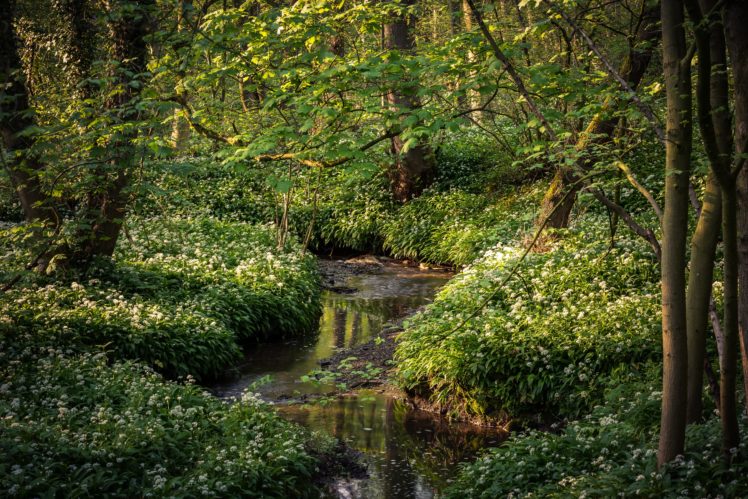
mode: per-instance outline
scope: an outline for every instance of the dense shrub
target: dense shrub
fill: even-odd
[[[436,150],[437,175],[434,187],[442,191],[458,189],[474,193],[483,193],[496,190],[501,190],[506,186],[520,183],[525,177],[527,173],[523,167],[515,163],[509,155],[507,144],[499,144],[495,139],[472,128],[468,128],[456,133],[447,133]],[[507,127],[501,131],[507,137],[518,130]]]
[[[408,322],[397,351],[399,384],[406,390],[425,397],[454,413],[467,413],[480,416],[517,417],[539,413],[573,416],[584,411],[600,397],[603,382],[611,371],[622,365],[635,365],[659,356],[659,325],[658,272],[646,247],[638,241],[623,239],[612,250],[603,242],[604,221],[587,218],[585,227],[599,233],[578,231],[568,234],[547,253],[529,255],[507,285],[496,291],[499,284],[516,264],[520,248],[499,246],[488,251],[443,288],[431,305]],[[487,305],[470,316],[485,300]]]
[[[520,189],[517,193],[500,196],[467,193],[459,190],[444,192],[430,191],[403,206],[384,228],[384,247],[395,256],[444,264],[465,265],[471,263],[485,250],[499,244],[514,241],[532,225],[535,213],[534,207],[542,191],[542,187],[534,186]]]
[[[109,351],[114,358],[138,359],[172,376],[192,374],[201,377],[218,375],[240,357],[234,333],[218,320],[176,304],[152,302],[133,295],[127,299],[117,288],[104,287],[96,280],[82,284],[74,282],[69,285],[53,284],[14,289],[0,303],[0,332],[10,340],[21,341],[17,333],[23,331],[67,348],[83,349],[87,346],[99,346]]]
[[[186,157],[169,160],[149,162],[146,170],[148,175],[141,187],[142,191],[134,210],[142,216],[152,216],[167,213],[172,216],[205,216],[229,220],[259,223],[264,223],[273,219],[274,203],[271,193],[265,184],[266,169],[254,169],[246,171],[233,170],[223,166],[215,159],[208,156],[202,157]]]
[[[720,438],[719,417],[713,416],[703,423],[688,426],[686,454],[661,470],[657,470],[656,460],[659,414],[661,401],[659,368],[654,364],[649,369],[625,369],[608,380],[604,404],[597,406],[583,419],[569,423],[559,432],[532,431],[514,436],[500,448],[490,451],[474,463],[466,466],[446,496],[455,498],[536,497],[576,498],[581,497],[741,497],[748,486],[748,449],[744,441],[736,451],[742,456],[735,460],[731,472],[725,469],[719,444]],[[743,432],[748,424],[745,415],[741,410]]]
[[[306,438],[299,428],[283,420],[250,392],[235,403],[218,400],[191,383],[184,385],[165,381],[146,367],[130,363],[109,363],[103,354],[75,354],[65,348],[46,345],[30,334],[10,341],[0,340],[0,490],[3,496],[46,497],[112,496],[116,497],[179,496],[308,497],[318,493],[309,479],[315,467],[315,461],[304,448]]]
[[[11,335],[19,331],[26,331],[63,345],[103,345],[113,357],[140,360],[170,376],[193,375],[201,378],[219,375],[240,357],[238,342],[274,336],[299,334],[313,330],[317,323],[320,309],[316,270],[313,257],[302,255],[295,242],[289,242],[286,248],[277,249],[272,228],[205,218],[191,220],[160,218],[148,220],[131,219],[129,237],[122,240],[113,263],[102,264],[83,280],[52,283],[42,276],[33,284],[15,287],[0,300],[0,333]]]
[[[320,311],[319,292],[314,258],[303,254],[297,244],[291,237],[284,248],[277,248],[274,228],[206,218],[192,219],[166,219],[134,220],[131,237],[120,244],[117,257],[123,263],[113,276],[135,292],[141,292],[142,283],[137,281],[137,274],[158,275],[158,286],[148,286],[149,291],[157,291],[156,299],[179,303],[187,308],[218,319],[243,340],[271,335],[284,336],[308,332],[316,326]],[[161,293],[164,279],[172,282],[166,293]],[[136,279],[126,274],[135,271]]]

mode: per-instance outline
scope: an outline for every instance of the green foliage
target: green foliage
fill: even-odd
[[[582,419],[566,424],[559,432],[533,431],[514,436],[501,447],[491,451],[475,462],[463,468],[458,479],[445,496],[454,498],[535,497],[571,498],[585,497],[739,497],[748,485],[746,464],[747,446],[742,442],[731,471],[726,470],[718,443],[720,439],[719,417],[712,416],[706,422],[688,426],[686,454],[658,471],[656,461],[659,414],[661,400],[659,367],[654,363],[640,370],[625,368],[606,381],[606,393],[603,405],[595,406],[591,413]],[[748,426],[745,414],[741,412],[743,432]]]
[[[238,342],[306,333],[316,326],[320,308],[316,271],[313,258],[302,254],[292,241],[283,249],[276,248],[273,230],[267,227],[202,218],[192,220],[161,218],[130,221],[129,239],[121,241],[114,264],[102,264],[81,282],[50,282],[42,278],[30,286],[13,288],[0,302],[0,332],[12,336],[18,331],[27,331],[61,345],[98,345],[111,352],[114,358],[138,359],[171,376],[215,377],[240,357]]]
[[[187,157],[149,162],[147,166],[147,176],[140,189],[142,194],[137,200],[135,211],[142,216],[156,216],[166,212],[174,216],[192,217],[197,216],[206,216],[229,220],[258,223],[263,223],[273,220],[275,203],[271,193],[266,187],[264,180],[269,173],[268,169],[260,169],[245,171],[230,170],[222,166],[211,156]]]
[[[284,248],[276,248],[275,231],[270,227],[223,221],[207,218],[192,219],[154,219],[134,222],[136,229],[131,232],[131,238],[120,245],[118,257],[129,266],[149,276],[160,274],[159,279],[171,280],[171,294],[167,299],[221,321],[243,341],[269,335],[284,336],[309,332],[316,326],[320,308],[315,262],[311,255],[303,255],[295,242],[289,241]]]
[[[188,381],[186,385],[168,382],[147,368],[131,363],[109,363],[103,354],[74,354],[66,348],[51,346],[31,334],[0,340],[0,491],[10,496],[111,496],[116,497],[171,496],[315,497],[318,492],[310,481],[316,462],[305,450],[306,436],[250,393],[235,401],[221,401]]]
[[[535,206],[542,193],[542,185],[522,189],[515,195],[498,197],[455,190],[441,193],[430,191],[408,203],[399,210],[396,217],[384,228],[384,247],[395,256],[439,263],[449,263],[457,265],[465,265],[476,259],[483,251],[500,243],[507,243],[514,240],[533,223],[535,212]]]
[[[514,163],[511,154],[512,149],[488,136],[477,132],[476,128],[467,128],[457,133],[450,133],[440,142],[436,152],[437,177],[434,185],[435,189],[445,191],[452,189],[458,189],[476,193],[483,193],[496,190],[505,190],[506,186],[520,183],[528,173],[523,166]],[[501,133],[511,136],[502,138],[505,142],[516,133],[516,128],[508,125],[501,128]]]
[[[493,417],[519,417],[539,413],[572,416],[582,413],[599,399],[604,378],[620,365],[635,365],[659,356],[659,335],[658,272],[648,251],[639,241],[622,239],[612,251],[603,242],[606,225],[602,220],[586,217],[583,227],[568,233],[549,252],[529,255],[507,285],[496,291],[498,285],[517,262],[522,248],[501,246],[489,250],[442,289],[432,305],[408,321],[396,354],[399,363],[398,383],[410,392],[427,397],[451,412]],[[471,315],[485,301],[486,306]]]

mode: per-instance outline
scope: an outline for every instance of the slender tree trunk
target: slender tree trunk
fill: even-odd
[[[702,417],[703,378],[707,331],[709,319],[709,308],[713,279],[714,261],[722,215],[722,204],[721,189],[714,173],[710,172],[704,194],[701,211],[691,242],[690,268],[687,292],[688,381],[688,396],[687,419],[689,423],[697,422]]]
[[[391,141],[392,152],[395,158],[395,166],[392,172],[392,185],[394,197],[401,202],[405,202],[418,195],[433,181],[435,171],[434,156],[430,146],[424,143],[416,145],[404,151],[404,143],[399,136],[394,136]],[[415,17],[410,14],[404,14],[385,24],[383,32],[384,48],[390,50],[397,50],[403,52],[411,52],[415,47]],[[417,82],[408,82],[413,88],[401,90],[393,89],[386,95],[386,100],[389,107],[404,114],[420,106],[416,93]],[[401,4],[407,7],[414,5],[414,0],[407,0]]]
[[[722,445],[724,454],[728,464],[732,459],[731,450],[737,448],[739,443],[739,431],[737,415],[736,392],[738,337],[738,271],[736,195],[734,182],[729,183],[733,185],[723,185],[723,229],[724,251],[724,338],[725,342],[720,360],[720,416],[722,424]]]
[[[731,201],[722,198],[723,189],[734,190],[734,183],[730,177],[730,158],[732,154],[732,133],[729,106],[725,42],[723,28],[719,14],[714,13],[706,26],[698,31],[699,51],[705,54],[699,58],[698,108],[700,125],[705,142],[709,142],[710,173],[702,211],[692,242],[691,260],[688,293],[688,349],[689,353],[688,404],[688,422],[696,422],[701,416],[703,385],[702,368],[705,354],[706,328],[713,273],[713,263],[721,216],[710,214],[715,208],[708,206],[715,202],[713,184],[720,185],[719,203]],[[702,18],[702,13],[713,12],[714,0],[701,0],[687,4],[697,25]],[[725,324],[725,330],[736,321],[732,316]],[[738,334],[726,332],[729,337]]]
[[[472,32],[474,28],[474,20],[472,11],[468,1],[466,0],[462,0],[461,3],[462,14],[464,30],[468,33]],[[467,95],[467,103],[470,109],[477,109],[481,107],[481,98],[479,93],[475,90],[468,90]],[[468,50],[466,55],[468,63],[473,64],[476,60],[476,55],[472,50]],[[478,113],[478,120],[482,117],[482,113]],[[470,78],[474,78],[476,75],[470,75]]]
[[[727,1],[723,9],[723,18],[727,47],[730,57],[733,79],[734,117],[734,146],[737,159],[748,151],[748,29],[748,2],[736,0]],[[740,172],[737,182],[737,191],[738,269],[740,345],[742,358],[744,389],[748,398],[748,169],[744,166]]]
[[[662,262],[661,266],[663,351],[663,385],[661,423],[658,456],[659,467],[684,452],[686,422],[688,353],[687,349],[685,257],[688,219],[688,193],[692,136],[691,111],[691,92],[690,61],[686,61],[686,45],[682,2],[678,0],[662,0],[663,63],[667,98],[667,127],[665,181],[665,206],[662,227]]]
[[[172,142],[175,149],[180,152],[185,150],[190,134],[190,126],[182,108],[176,108],[174,112],[172,135]],[[177,16],[177,30],[180,37],[187,37],[186,33],[189,29],[189,17],[193,8],[190,0],[179,0]],[[187,57],[185,54],[178,54],[177,60],[180,66],[177,71],[177,79],[175,91],[180,102],[187,102],[188,93],[184,85],[184,80],[186,76],[186,63],[183,59]],[[177,52],[184,51],[189,51],[186,39],[181,39],[176,47]]]

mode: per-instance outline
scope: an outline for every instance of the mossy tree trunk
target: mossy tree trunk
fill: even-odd
[[[18,196],[26,221],[31,224],[40,224],[42,228],[56,229],[61,221],[56,209],[56,202],[45,192],[42,181],[45,166],[33,149],[36,137],[27,131],[37,124],[30,102],[20,55],[20,41],[13,27],[15,1],[0,1],[0,88],[4,88],[0,95],[0,134],[4,151],[3,165]],[[40,231],[35,238],[40,241],[44,239],[44,235]],[[46,267],[47,258],[43,258],[39,265]]]
[[[85,268],[95,256],[112,256],[124,221],[130,196],[131,178],[138,159],[133,141],[137,136],[136,128],[123,126],[123,131],[114,133],[110,139],[110,148],[113,157],[98,181],[99,185],[88,195],[87,212],[84,227],[90,227],[83,240],[79,241],[73,256],[74,265]],[[114,77],[116,91],[111,92],[106,106],[116,117],[118,126],[139,120],[142,114],[136,109],[144,82],[141,76],[145,74],[148,54],[146,40],[150,27],[149,12],[153,5],[152,0],[129,2],[119,0],[106,4],[109,11],[108,34],[111,44],[111,58],[119,63],[116,67]]]
[[[619,73],[634,91],[637,88],[649,66],[659,33],[659,6],[656,5],[643,10],[629,53],[620,66]],[[583,185],[575,182],[579,175],[573,169],[565,166],[559,166],[555,171],[552,181],[541,202],[541,206],[537,221],[544,222],[555,206],[560,205],[545,227],[558,229],[568,227],[572,210],[576,200],[576,194]],[[591,143],[602,145],[612,142],[618,118],[604,118],[604,114],[608,113],[614,102],[609,97],[604,104],[601,112],[594,116],[578,140],[575,149],[581,152],[585,151]],[[595,158],[585,158],[578,166],[578,170],[585,170],[593,166]],[[566,195],[569,190],[573,190],[571,194]]]

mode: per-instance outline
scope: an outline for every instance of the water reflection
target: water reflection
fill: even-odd
[[[392,319],[404,316],[430,301],[438,288],[445,283],[450,275],[437,271],[422,271],[393,264],[381,268],[381,273],[356,275],[349,278],[345,284],[356,291],[350,294],[325,292],[323,296],[323,311],[318,334],[300,339],[260,344],[251,348],[240,368],[241,374],[240,378],[213,386],[218,396],[239,396],[246,387],[268,374],[273,382],[261,386],[258,390],[264,397],[274,401],[293,399],[305,394],[317,394],[333,391],[333,386],[316,383],[300,383],[299,379],[304,375],[320,367],[319,362],[333,355],[337,350],[354,347],[369,341],[379,334],[385,324]]]
[[[446,487],[454,475],[459,462],[473,459],[481,448],[498,444],[503,437],[492,430],[464,424],[450,424],[433,414],[414,410],[405,403],[390,396],[370,391],[360,391],[358,395],[337,399],[324,406],[316,405],[305,406],[293,405],[280,407],[279,411],[286,417],[310,428],[322,430],[343,440],[350,446],[364,454],[370,477],[366,479],[342,480],[335,485],[341,497],[372,498],[431,498]]]
[[[448,424],[436,415],[414,410],[403,402],[386,394],[360,390],[357,395],[332,399],[324,406],[318,404],[306,406],[282,403],[303,399],[303,395],[333,392],[334,387],[317,383],[301,383],[299,378],[320,367],[319,363],[341,349],[351,348],[370,341],[380,333],[387,322],[410,313],[431,300],[437,289],[447,281],[449,274],[437,271],[423,271],[394,264],[386,264],[380,272],[350,276],[344,286],[355,289],[351,294],[325,293],[318,334],[299,340],[262,344],[252,348],[247,355],[238,379],[214,387],[214,391],[221,396],[240,395],[246,387],[268,374],[272,381],[256,389],[266,399],[278,402],[278,410],[288,418],[313,429],[327,432],[345,441],[353,448],[364,454],[370,477],[363,480],[342,480],[336,484],[340,497],[363,498],[432,498],[447,485],[460,461],[472,459],[480,448],[497,444],[500,438],[495,432],[468,425]]]

